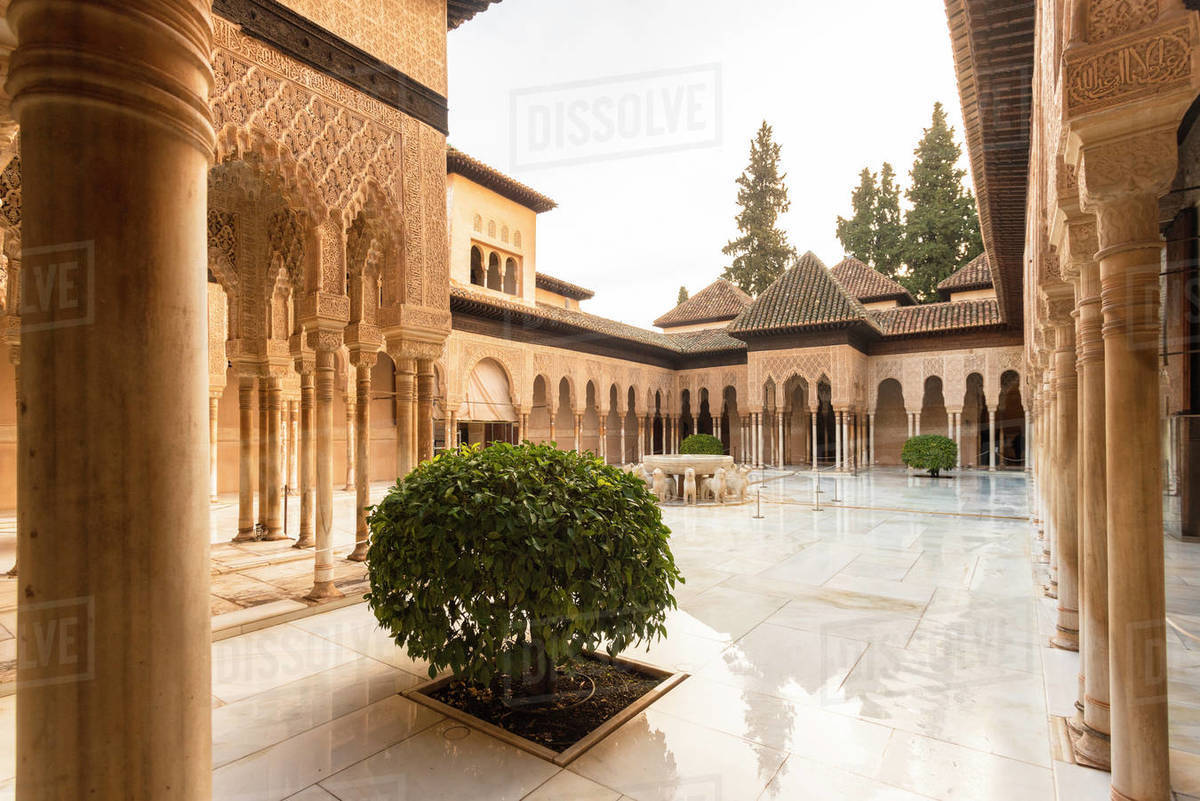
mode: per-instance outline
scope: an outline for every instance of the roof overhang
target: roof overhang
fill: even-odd
[[[1009,326],[1021,325],[1023,313],[1023,267],[1033,94],[1036,0],[945,0],[952,43],[969,156],[979,210],[980,224],[998,298],[1001,318]]]

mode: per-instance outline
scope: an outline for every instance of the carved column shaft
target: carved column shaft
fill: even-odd
[[[219,493],[218,478],[219,440],[218,418],[219,396],[210,394],[209,401],[209,459],[210,501],[217,502]]]
[[[430,460],[433,456],[433,402],[435,386],[434,364],[432,360],[420,359],[417,363],[417,456],[418,463]]]
[[[415,382],[415,362],[409,358],[394,357],[396,372],[397,433],[396,446],[397,477],[406,477],[415,466],[413,459],[415,448],[415,432],[412,425],[413,415],[413,398]]]
[[[267,454],[265,495],[267,510],[266,514],[267,540],[275,541],[285,538],[282,530],[281,501],[282,478],[281,471],[281,381],[277,376],[264,379],[267,389]]]
[[[377,359],[376,353],[353,353],[357,394],[356,401],[357,419],[356,454],[357,460],[355,476],[356,482],[356,546],[348,558],[352,561],[365,561],[369,545],[369,531],[367,519],[367,510],[370,504],[370,435],[371,370]]]
[[[1056,481],[1057,491],[1056,513],[1058,585],[1056,633],[1052,641],[1055,646],[1067,650],[1078,650],[1078,515],[1077,492],[1078,467],[1077,456],[1077,385],[1075,369],[1075,325],[1072,317],[1056,320],[1056,349],[1054,354],[1056,369],[1057,424],[1055,446],[1058,462]]]
[[[253,415],[256,380],[253,376],[241,375],[239,379],[239,513],[238,533],[233,541],[237,542],[250,541],[255,537],[254,514],[253,430]]]
[[[315,438],[315,378],[313,366],[309,365],[301,368],[300,434],[300,515],[298,539],[294,547],[299,548],[306,548],[315,546],[315,507],[316,503],[315,470],[316,447]]]
[[[14,0],[6,16],[18,40],[6,86],[21,133],[23,273],[31,286],[57,278],[76,280],[75,295],[57,279],[43,298],[27,298],[22,310],[19,482],[21,590],[17,595],[22,655],[17,664],[15,783],[22,798],[103,801],[199,801],[212,797],[210,564],[209,545],[206,185],[215,140],[210,113],[212,30],[208,3],[164,0],[129,2]],[[37,650],[34,633],[52,634]]]
[[[333,547],[332,538],[333,516],[333,406],[335,375],[335,356],[341,340],[340,334],[329,331],[316,331],[311,334],[311,344],[316,353],[315,379],[316,387],[316,410],[315,417],[316,439],[316,516],[314,586],[306,598],[317,601],[342,597],[342,593],[333,583]]]

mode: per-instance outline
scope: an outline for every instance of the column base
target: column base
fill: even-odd
[[[1078,652],[1079,648],[1079,632],[1076,630],[1071,630],[1060,626],[1056,626],[1056,635],[1050,639],[1051,646],[1057,649],[1067,651]]]
[[[1056,600],[1058,598],[1057,585],[1048,584],[1043,586],[1043,592],[1045,597]]]
[[[1110,736],[1089,727],[1077,716],[1067,722],[1075,760],[1077,764],[1105,771],[1111,771],[1111,740]]]
[[[5,574],[9,577],[16,577],[18,574],[18,567],[16,563],[14,563],[13,567]]]
[[[343,487],[343,491],[348,492],[354,492],[355,488],[354,484],[348,483]]]
[[[361,543],[357,543],[354,550],[346,556],[347,561],[362,562],[366,561],[367,555],[369,548],[369,542],[363,542]]]
[[[344,597],[344,594],[336,587],[332,581],[316,583],[310,592],[305,597],[306,600],[319,601],[317,602],[336,599]]]
[[[315,547],[315,537],[311,534],[304,534],[302,533],[293,547],[297,549],[306,549]]]
[[[238,533],[232,541],[234,543],[240,543],[258,541],[254,527],[247,529],[239,529]]]
[[[263,540],[264,541],[272,542],[290,539],[283,531],[281,526],[273,528],[269,528],[267,533]]]

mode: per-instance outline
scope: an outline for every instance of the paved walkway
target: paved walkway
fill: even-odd
[[[361,603],[217,642],[213,646],[214,798],[309,801],[392,799],[510,801],[741,801],[805,799],[1099,801],[1108,797],[1107,774],[1065,763],[1054,747],[1052,716],[1071,714],[1078,656],[1048,649],[1054,603],[1040,597],[1024,475],[973,473],[939,481],[879,469],[856,477],[822,479],[821,512],[813,511],[814,481],[807,472],[766,483],[760,520],[753,506],[665,509],[674,552],[687,578],[666,641],[636,652],[645,660],[693,675],[565,770],[449,721],[396,695],[422,680],[426,669],[394,646]],[[1170,644],[1176,788],[1194,791],[1194,754],[1200,754],[1200,642],[1175,633]],[[1173,619],[1200,632],[1200,551],[1168,540],[1169,605]],[[12,775],[13,698],[2,698],[0,713],[0,780]]]

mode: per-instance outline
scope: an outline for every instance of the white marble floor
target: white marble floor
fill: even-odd
[[[665,509],[674,553],[686,577],[667,641],[634,651],[640,658],[693,675],[568,768],[561,769],[415,705],[396,694],[422,680],[426,669],[395,647],[361,604],[213,644],[214,798],[225,800],[362,801],[389,799],[473,801],[769,801],[773,800],[954,801],[1100,801],[1107,798],[1107,775],[1053,760],[1048,716],[1070,708],[1074,657],[1047,648],[1053,607],[1039,597],[1024,474],[969,473],[937,480],[877,469],[857,477],[823,478],[822,512],[812,510],[814,482],[810,473],[780,477],[764,485],[761,520],[753,506]],[[1195,717],[1172,717],[1181,754],[1200,741],[1200,641],[1171,645],[1174,696],[1195,705]],[[1180,548],[1172,553],[1175,614],[1200,612],[1200,558]],[[12,776],[12,698],[0,702],[0,778]]]

